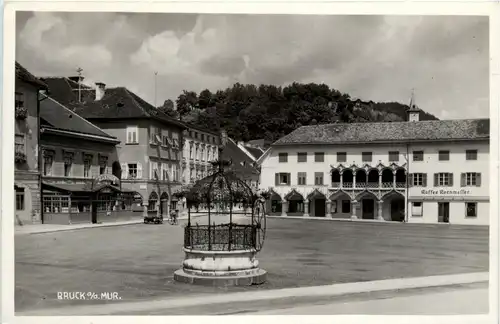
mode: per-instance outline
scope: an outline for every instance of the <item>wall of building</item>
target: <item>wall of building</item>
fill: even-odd
[[[115,145],[92,141],[48,134],[43,134],[41,137],[42,150],[50,150],[55,153],[52,166],[52,171],[51,175],[47,175],[43,174],[44,181],[62,181],[68,183],[87,181],[96,177],[100,173],[98,157],[100,154],[108,157],[106,170],[106,174],[112,174],[112,163],[118,161],[118,153]],[[73,152],[73,161],[69,176],[64,176],[64,151]],[[92,162],[89,176],[84,177],[84,154],[88,154],[92,155]]]
[[[400,145],[340,146],[329,146],[297,145],[292,147],[279,147],[273,148],[269,155],[264,159],[261,165],[260,188],[272,188],[283,197],[293,188],[294,188],[302,194],[311,193],[315,188],[319,188],[327,195],[327,190],[331,185],[331,177],[330,173],[333,166],[337,166],[340,164],[347,167],[353,164],[360,166],[367,164],[375,168],[380,162],[387,166],[393,162],[389,160],[388,151],[399,151],[399,160],[398,164],[403,165],[406,161],[406,145]],[[291,186],[276,186],[275,181],[275,173],[291,173]],[[307,185],[298,185],[298,172],[305,172],[307,175]],[[308,152],[308,158],[307,162],[297,162],[297,152]],[[323,185],[314,185],[316,172],[323,172]],[[314,152],[324,152],[324,162],[314,162]],[[362,152],[372,152],[372,162],[362,162]],[[337,152],[346,152],[346,162],[337,162]],[[279,163],[279,153],[288,153],[288,162],[284,163]]]
[[[218,150],[219,136],[212,133],[193,128],[189,128],[185,133],[185,141],[183,151],[181,176],[183,183],[191,183],[206,176],[211,172],[212,166],[210,162],[218,159]]]
[[[31,85],[16,79],[16,92],[24,94],[24,105],[27,109],[28,113],[28,117],[24,120],[15,120],[15,134],[24,136],[24,148],[23,152],[26,157],[26,163],[19,164],[15,162],[15,184],[24,190],[24,207],[18,211],[16,207],[15,224],[28,224],[40,222],[40,194],[38,164],[38,140],[37,136],[38,132],[37,102],[38,98],[38,89]]]
[[[261,166],[260,189],[272,189],[282,199],[293,190],[305,198],[316,189],[329,198],[331,194],[336,192],[339,188],[332,188],[331,174],[332,167],[338,168],[341,163],[345,168],[354,164],[360,167],[367,164],[371,167],[375,167],[379,164],[386,166],[396,163],[396,169],[404,169],[408,174],[417,173],[427,173],[427,185],[418,187],[409,183],[407,188],[398,187],[394,195],[386,196],[394,188],[378,188],[370,189],[377,197],[375,204],[375,219],[378,213],[378,200],[382,199],[382,216],[384,220],[393,220],[391,206],[393,200],[398,198],[402,205],[407,207],[406,213],[409,222],[438,223],[438,201],[450,201],[450,223],[461,224],[488,224],[489,216],[489,143],[485,141],[452,142],[447,141],[439,143],[384,145],[373,144],[357,145],[335,145],[325,146],[302,145],[274,147],[262,161]],[[461,173],[472,172],[481,173],[481,186],[461,187]],[[452,186],[440,188],[434,186],[434,173],[440,172],[453,173],[454,180]],[[424,204],[422,216],[413,217],[411,211],[411,201],[422,201]],[[465,217],[465,202],[477,202],[477,217]],[[275,173],[290,173],[290,185],[276,185],[275,179]],[[332,212],[332,218],[350,218],[352,213],[340,213],[342,199],[336,199],[338,206],[339,213]],[[476,161],[465,160],[466,150],[478,150],[478,157]],[[439,161],[439,150],[450,150],[450,156],[449,161]],[[355,203],[355,198],[363,189],[346,189],[350,199]],[[308,182],[304,185],[298,185],[298,172],[306,172]],[[413,151],[424,151],[424,161],[413,161]],[[315,172],[323,172],[323,185],[314,184]],[[297,162],[297,152],[308,152],[307,162]],[[389,161],[389,151],[399,151],[399,161]],[[314,162],[314,152],[324,152],[324,162]],[[372,162],[367,162],[362,161],[362,152],[372,152]],[[347,152],[346,162],[337,162],[337,152]],[[288,162],[279,162],[279,153],[288,153]],[[362,213],[362,203],[357,206],[357,217]],[[401,208],[396,214],[406,212]],[[311,216],[314,216],[314,210],[310,208]],[[409,203],[402,203],[403,199]]]
[[[141,119],[125,121],[94,122],[96,125],[104,130],[111,135],[117,137],[121,142],[117,147],[118,159],[122,169],[127,170],[129,164],[137,164],[137,178],[128,177],[128,172],[124,172],[122,178],[122,185],[125,189],[137,192],[141,195],[143,201],[143,205],[147,207],[150,197],[155,194],[160,198],[163,194],[168,194],[169,190],[173,193],[180,188],[181,182],[169,181],[163,178],[163,173],[161,167],[162,163],[167,164],[171,171],[173,164],[177,165],[178,174],[181,174],[182,149],[179,148],[177,156],[174,154],[174,150],[162,144],[158,145],[150,141],[151,137],[151,132],[153,127],[160,129],[161,136],[168,136],[169,138],[178,140],[179,145],[181,145],[181,131],[179,127],[166,125],[153,120]],[[137,143],[127,143],[127,127],[137,127],[138,131],[138,139]],[[151,162],[156,162],[159,166],[158,168],[160,179],[158,180],[153,179],[152,174]],[[160,199],[158,199],[156,208],[159,209]],[[164,208],[164,215],[168,214],[168,210]],[[170,170],[170,178],[172,179],[172,173]]]
[[[410,145],[412,151],[419,150],[424,151],[424,161],[416,162],[410,161],[410,173],[427,173],[427,186],[409,186],[408,222],[438,223],[438,202],[450,202],[450,223],[461,224],[489,224],[489,142],[470,142],[466,143],[445,143],[422,145]],[[461,173],[476,172],[481,174],[481,181],[480,186],[462,186],[461,179]],[[434,173],[453,173],[453,185],[444,187],[434,186]],[[476,202],[478,208],[477,217],[466,217],[465,202]],[[423,206],[423,216],[414,216],[411,211],[412,202],[421,202]],[[439,161],[439,150],[450,150],[450,161]],[[477,150],[477,160],[466,160],[465,150]]]

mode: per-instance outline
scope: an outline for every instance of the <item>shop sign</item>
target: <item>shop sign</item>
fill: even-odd
[[[94,180],[94,185],[103,184],[108,184],[118,186],[120,181],[116,176],[109,174],[104,174],[97,176]]]
[[[438,195],[452,195],[450,196],[459,195],[461,196],[466,195],[470,195],[472,191],[465,189],[454,190],[446,189],[422,189],[421,192],[422,195],[429,195],[433,196]]]

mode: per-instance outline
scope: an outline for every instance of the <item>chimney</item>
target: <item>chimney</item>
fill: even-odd
[[[96,85],[95,92],[95,100],[97,101],[102,99],[105,94],[105,84],[101,82],[96,82],[95,85]]]

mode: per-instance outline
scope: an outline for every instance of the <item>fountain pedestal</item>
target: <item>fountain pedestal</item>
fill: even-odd
[[[259,267],[259,263],[256,257],[257,251],[253,249],[230,251],[204,251],[184,248],[185,256],[183,267],[174,273],[174,278],[176,281],[193,284],[216,286],[245,286],[265,283],[267,276],[267,272]]]

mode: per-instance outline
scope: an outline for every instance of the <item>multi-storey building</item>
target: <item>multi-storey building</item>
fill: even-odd
[[[42,158],[42,223],[63,224],[86,223],[94,223],[128,218],[132,216],[133,196],[125,200],[123,193],[127,191],[120,182],[120,166],[116,149],[116,145],[120,143],[118,139],[108,134],[50,97],[43,95],[40,101],[40,121],[41,133],[40,142]]]
[[[142,206],[144,215],[155,214],[168,215],[170,209],[177,207],[177,200],[172,194],[181,187],[181,167],[183,143],[183,131],[187,128],[184,124],[167,116],[150,104],[129,90],[123,87],[108,88],[102,83],[96,83],[95,89],[81,85],[81,79],[75,78],[48,78],[44,79],[54,97],[65,101],[65,105],[112,136],[117,138],[121,142],[117,147],[117,154],[120,167],[121,183],[135,193]]]
[[[315,125],[302,127],[274,143],[259,160],[261,167],[261,188],[271,190],[272,196],[268,204],[269,213],[273,215],[296,215],[341,218],[356,218],[429,223],[488,224],[489,220],[489,119],[419,121],[419,110],[411,109],[408,122]]]
[[[184,140],[185,138],[182,160],[182,173],[181,177],[184,184],[192,183],[209,175],[212,169],[212,166],[210,162],[218,160],[219,156],[220,135],[216,133],[201,129],[190,124],[188,129],[184,131]]]
[[[16,61],[15,66],[15,169],[15,205],[16,209],[15,220],[15,224],[21,225],[23,224],[38,223],[41,221],[40,202],[40,191],[39,152],[39,94],[41,90],[47,90],[47,85],[35,77]]]

